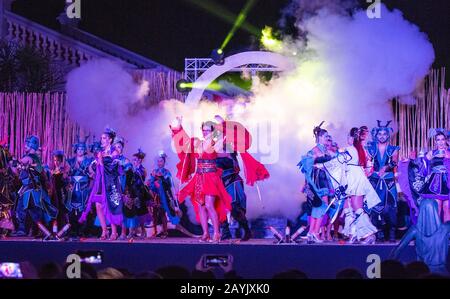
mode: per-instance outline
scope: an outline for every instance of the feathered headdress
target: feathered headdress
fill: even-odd
[[[376,135],[377,135],[379,131],[383,130],[387,131],[389,137],[393,132],[393,128],[389,126],[392,121],[392,120],[387,121],[383,126],[380,120],[377,120],[377,127],[373,128],[371,131],[372,139],[375,140],[376,140]]]
[[[430,138],[434,138],[436,135],[441,134],[443,134],[447,139],[449,136],[449,131],[443,128],[430,128],[428,133],[429,137]]]
[[[31,135],[26,138],[25,142],[28,147],[36,151],[39,149],[40,143],[39,138],[37,136]]]
[[[84,137],[84,140],[81,140],[78,134],[77,136],[77,142],[74,144],[73,145],[74,152],[78,151],[76,150],[80,148],[82,148],[86,154],[87,151],[87,141],[90,136],[89,135]]]
[[[167,154],[162,150],[161,149],[158,153],[158,158],[163,158],[165,161],[167,157]]]
[[[112,140],[113,139],[114,140],[115,139],[117,134],[115,130],[109,127],[106,127],[104,131],[104,134],[106,134],[110,136]]]
[[[125,139],[122,137],[117,136],[117,137],[114,138],[113,145],[117,144],[118,143],[122,144],[123,147],[125,144]]]
[[[136,152],[133,156],[137,157],[137,158],[142,160],[144,159],[146,155],[141,149],[142,148],[138,148],[137,154]]]
[[[94,135],[92,140],[93,140],[92,144],[89,145],[89,146],[91,153],[93,153],[100,152],[102,149],[101,143],[100,141],[96,141],[95,139],[95,135]]]

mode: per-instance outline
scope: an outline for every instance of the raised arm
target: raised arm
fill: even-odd
[[[172,138],[177,154],[182,161],[185,157],[185,154],[190,152],[192,150],[191,143],[191,139],[182,126],[182,119],[181,117],[177,117],[175,121],[170,125],[169,126],[172,132]]]

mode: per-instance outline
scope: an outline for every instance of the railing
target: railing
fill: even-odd
[[[62,61],[68,65],[74,67],[78,66],[94,58],[107,58],[118,61],[119,59],[69,37],[20,16],[5,10],[4,15],[7,27],[6,39],[19,43],[29,45],[51,54],[53,58]],[[130,68],[135,66],[129,65]]]
[[[160,64],[152,60],[121,47],[113,43],[107,41],[89,33],[85,31],[79,29],[75,27],[67,27],[65,33],[79,41],[83,42],[105,52],[121,59],[142,69],[154,69],[158,71],[172,71],[171,69]]]
[[[36,23],[9,11],[4,11],[4,16],[7,28],[7,33],[6,38],[16,42],[29,45],[51,54],[53,58],[61,61],[71,67],[75,67],[95,58],[107,58],[125,64],[125,67],[134,69],[139,68],[155,69],[159,71],[166,71],[171,70],[151,60],[120,47],[88,33],[75,28],[66,31],[74,37],[58,32]]]

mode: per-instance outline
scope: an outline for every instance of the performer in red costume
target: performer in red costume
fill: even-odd
[[[204,232],[201,241],[208,240],[207,225],[208,214],[212,221],[214,228],[214,235],[213,239],[216,243],[220,240],[219,223],[227,220],[226,215],[231,209],[231,203],[232,199],[226,190],[221,179],[222,171],[217,165],[216,158],[233,153],[240,153],[243,162],[247,184],[252,186],[257,181],[268,178],[269,174],[265,167],[247,152],[251,144],[251,135],[239,122],[225,121],[216,115],[217,124],[213,122],[206,122],[202,124],[202,129],[204,140],[189,137],[181,126],[181,118],[177,116],[177,122],[175,126],[171,126],[173,139],[180,161],[177,165],[178,170],[177,175],[182,183],[190,181],[185,187],[180,190],[179,201],[183,202],[185,198],[190,195],[197,215],[200,220]],[[189,180],[189,176],[195,171],[197,158],[197,173]],[[219,221],[215,222],[215,213]]]
[[[172,136],[180,161],[177,165],[177,176],[182,183],[189,182],[179,192],[179,202],[182,203],[188,195],[190,196],[196,215],[202,226],[203,234],[200,240],[204,242],[210,240],[208,229],[208,218],[212,221],[214,233],[212,242],[220,242],[221,238],[219,228],[219,223],[227,220],[227,214],[231,209],[231,198],[225,189],[221,179],[221,170],[216,165],[217,152],[219,152],[221,144],[214,141],[213,136],[215,125],[213,122],[206,122],[202,124],[203,139],[189,137],[181,125],[182,120],[181,117],[177,117],[176,125],[170,127],[172,131]],[[195,170],[195,174],[191,177]]]

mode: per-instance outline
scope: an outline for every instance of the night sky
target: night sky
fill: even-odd
[[[232,25],[209,13],[196,6],[187,0],[82,0],[82,20],[79,27],[87,31],[177,70],[184,70],[184,57],[208,57],[212,49],[219,47]],[[435,67],[443,66],[450,67],[450,0],[381,0],[390,8],[399,8],[404,14],[405,18],[419,26],[429,37],[435,49],[436,56]],[[56,17],[63,9],[65,0],[16,0],[13,6],[13,11],[53,28],[58,28]],[[262,28],[266,25],[277,28],[277,22],[281,16],[280,11],[290,0],[259,0],[249,13],[247,21],[258,28]],[[225,50],[227,55],[251,48],[255,40],[250,33],[239,29]],[[248,0],[211,0],[218,3],[237,15]],[[365,0],[360,0],[361,5],[367,5]]]

